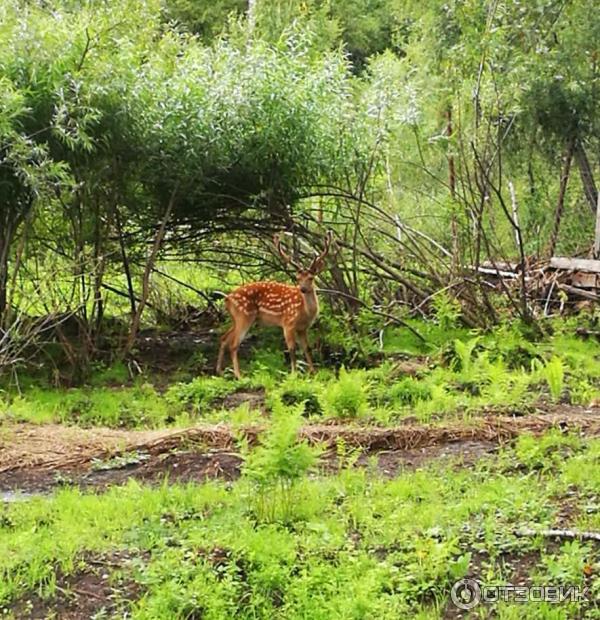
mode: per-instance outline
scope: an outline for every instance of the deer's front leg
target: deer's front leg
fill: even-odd
[[[295,355],[296,341],[296,337],[294,328],[288,327],[283,327],[284,335],[290,358],[291,369],[292,373],[296,371],[296,362]]]
[[[306,330],[298,333],[298,338],[311,374],[315,372],[315,371],[309,347],[307,334]]]

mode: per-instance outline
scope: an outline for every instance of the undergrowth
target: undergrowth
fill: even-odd
[[[475,575],[491,583],[506,583],[520,561],[534,583],[588,585],[595,597],[598,591],[598,549],[587,543],[552,543],[543,537],[517,538],[513,531],[523,527],[543,528],[556,526],[561,506],[558,498],[571,494],[572,527],[592,531],[600,527],[597,495],[600,490],[600,442],[551,432],[540,440],[523,436],[514,449],[506,448],[498,458],[484,459],[474,468],[450,468],[432,464],[416,471],[401,471],[393,480],[382,478],[365,469],[345,468],[328,477],[308,476],[315,456],[296,436],[301,412],[289,418],[283,410],[277,412],[275,426],[255,453],[247,457],[244,476],[235,483],[144,486],[133,480],[100,494],[66,488],[51,497],[0,506],[0,608],[9,619],[15,602],[41,595],[51,605],[54,596],[63,596],[64,576],[75,575],[101,554],[120,549],[130,559],[101,566],[108,579],[123,575],[136,584],[140,597],[128,600],[127,616],[137,620],[208,618],[413,618],[432,619],[444,617],[452,584],[466,575]],[[516,617],[513,606],[499,601],[480,606],[476,613],[507,619],[595,617],[593,604],[566,603],[553,607],[551,617],[537,605],[520,605]]]
[[[269,414],[277,401],[290,408],[300,404],[303,417],[309,420],[328,418],[364,423],[391,424],[408,417],[423,421],[453,416],[470,415],[484,409],[522,413],[537,403],[554,403],[590,406],[600,399],[600,344],[594,339],[583,339],[573,334],[572,323],[552,324],[554,334],[534,341],[519,325],[501,325],[493,331],[483,332],[453,328],[446,317],[440,323],[421,323],[420,330],[430,340],[408,355],[409,341],[417,348],[417,338],[407,330],[397,329],[387,334],[379,361],[367,367],[322,367],[314,376],[304,372],[290,374],[284,367],[285,361],[280,348],[266,349],[250,363],[242,380],[236,382],[229,373],[222,377],[200,375],[188,381],[179,381],[164,388],[164,378],[158,376],[155,387],[151,374],[124,383],[126,368],[118,365],[99,370],[86,387],[64,389],[25,384],[20,394],[15,389],[0,391],[0,418],[18,421],[52,422],[119,427],[154,427],[232,420],[231,410],[242,403],[245,394],[254,394],[253,404]],[[445,324],[455,337],[441,341],[441,324]],[[239,402],[234,398],[235,392],[243,392]]]

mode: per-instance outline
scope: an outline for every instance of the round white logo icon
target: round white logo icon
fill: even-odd
[[[478,583],[473,579],[462,579],[454,584],[451,591],[451,599],[455,606],[466,611],[473,608],[481,601],[481,589]]]

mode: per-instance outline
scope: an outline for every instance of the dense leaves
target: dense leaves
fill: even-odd
[[[328,227],[334,227],[339,243],[327,284],[346,295],[336,306],[355,312],[360,305],[404,303],[428,311],[439,291],[448,287],[460,302],[464,320],[473,325],[490,323],[504,307],[530,320],[526,299],[495,300],[476,283],[457,287],[459,275],[486,260],[534,260],[550,251],[586,253],[591,245],[597,192],[596,173],[600,126],[597,104],[600,27],[590,18],[594,8],[592,0],[485,3],[481,0],[445,3],[380,0],[239,3],[227,0],[209,5],[178,0],[128,0],[122,3],[29,2],[6,0],[0,12],[0,181],[2,188],[0,227],[0,314],[6,324],[15,313],[75,312],[93,342],[107,312],[117,315],[125,306],[135,318],[139,299],[144,310],[157,260],[203,260],[223,278],[234,268],[262,271],[266,240],[281,227],[295,232],[295,252],[311,253]],[[31,281],[44,307],[24,308],[23,300],[31,300]],[[49,281],[40,265],[53,266],[62,276]]]

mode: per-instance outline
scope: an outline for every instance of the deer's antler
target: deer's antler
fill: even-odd
[[[282,248],[280,234],[275,234],[273,239],[275,247],[281,257],[285,263],[289,263],[292,267],[293,266],[296,270],[301,271],[303,267],[293,260]]]
[[[325,237],[324,248],[323,252],[313,259],[308,269],[312,273],[316,274],[320,272],[324,269],[324,261],[327,256],[329,252],[331,243],[333,238],[333,230],[328,230]]]

